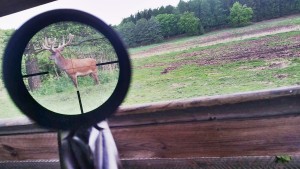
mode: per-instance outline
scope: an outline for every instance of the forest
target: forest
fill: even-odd
[[[191,0],[187,1],[181,0],[176,7],[169,5],[164,7],[164,6],[154,9],[147,9],[140,11],[125,18],[123,20],[119,25],[115,26],[116,30],[119,32],[126,44],[130,47],[135,47],[160,42],[175,37],[189,35],[199,35],[213,30],[230,27],[235,27],[248,25],[252,22],[256,22],[280,17],[298,13],[300,12],[300,0]]]

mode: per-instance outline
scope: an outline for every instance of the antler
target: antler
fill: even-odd
[[[45,36],[44,43],[42,43],[43,50],[44,49],[54,52],[53,51],[56,49],[54,47],[56,42],[56,38],[53,40],[50,39],[52,38],[46,38]]]
[[[65,43],[65,39],[63,36],[63,44],[59,44],[59,47],[56,49],[60,50],[63,50],[65,46],[69,46],[67,45],[71,44],[72,41],[74,37],[74,35],[70,34],[69,35],[69,39],[67,43]]]

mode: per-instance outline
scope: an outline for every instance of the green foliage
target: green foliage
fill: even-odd
[[[148,22],[146,19],[141,19],[137,21],[135,29],[135,35],[136,43],[140,45],[144,45],[152,43],[154,43],[162,41],[162,33],[161,33],[159,24],[155,18],[151,18]]]
[[[9,39],[12,34],[13,34],[14,30],[1,30],[0,28],[0,79],[2,79],[2,60],[6,44],[7,44]],[[2,82],[0,81],[0,86],[3,86],[3,84],[1,84]],[[1,91],[1,87],[0,88]]]
[[[251,20],[258,21],[280,17],[300,12],[300,0],[290,0],[286,1],[280,0],[190,0],[188,1],[184,0],[180,0],[177,6],[175,7],[169,5],[165,7],[164,6],[154,9],[146,9],[123,19],[121,25],[130,22],[136,24],[138,20],[143,19],[150,20],[151,17],[155,17],[159,22],[161,30],[163,34],[164,38],[168,38],[183,34],[181,33],[178,27],[174,26],[176,22],[176,15],[178,23],[180,15],[186,12],[194,13],[195,17],[199,18],[201,22],[202,26],[200,28],[205,30],[205,32],[230,26],[238,27],[239,26],[244,26],[250,23]],[[134,47],[142,44],[132,44],[130,40],[128,43],[127,36],[123,36],[124,40],[128,45],[130,47]],[[237,5],[233,8],[234,3],[246,4],[238,6]]]
[[[74,86],[70,78],[64,73],[62,73],[61,76],[57,77],[53,75],[49,75],[47,79],[48,80],[43,80],[41,87],[33,92],[34,95],[53,95],[64,92],[70,92],[74,90]],[[118,71],[116,70],[108,71],[110,70],[100,70],[99,73],[100,85],[104,86],[115,81],[118,77]],[[79,88],[80,86],[89,87],[94,86],[94,82],[92,78],[88,77],[79,77],[78,80]]]
[[[130,22],[126,22],[121,24],[117,27],[117,30],[120,34],[125,44],[126,44],[131,47],[136,46],[135,37],[135,25],[131,20]]]
[[[249,24],[253,16],[253,12],[252,8],[245,6],[247,5],[242,5],[238,2],[235,2],[230,10],[230,21],[232,26],[235,27],[245,26]]]
[[[132,47],[134,47],[140,45],[145,45],[153,43],[162,42],[163,38],[160,25],[158,21],[153,17],[152,18],[148,20],[141,18],[143,19],[138,20],[136,24],[132,23],[134,22],[129,22],[121,24],[117,27],[117,30],[121,36],[127,46]]]
[[[154,17],[160,14],[172,14],[176,13],[176,9],[177,10],[174,6],[169,5],[165,7],[163,6],[160,7],[155,9],[144,9],[143,11],[139,11],[135,14],[123,19],[121,23],[122,24],[128,22],[132,22],[136,24],[138,20],[142,19],[146,19],[147,20],[151,19],[151,17]]]
[[[185,0],[180,0],[177,6],[177,10],[180,12],[178,13],[182,13],[190,11],[189,7],[188,2],[183,1]]]
[[[162,33],[164,37],[168,37],[176,35],[180,34],[179,33],[177,24],[179,19],[178,15],[172,14],[160,14],[155,17],[159,23],[161,27]]]
[[[291,161],[292,159],[292,157],[288,155],[280,155],[275,157],[275,162],[278,163],[287,163]]]
[[[202,34],[204,33],[202,25],[199,18],[195,17],[193,13],[188,12],[184,12],[186,13],[182,14],[178,22],[178,26],[181,32],[185,33],[189,35],[197,35]]]

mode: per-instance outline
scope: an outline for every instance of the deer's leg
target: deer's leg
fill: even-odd
[[[78,88],[77,76],[75,75],[70,75],[70,77],[75,87]]]
[[[95,71],[96,72],[92,72],[91,75],[95,82],[95,84],[99,84],[99,80],[97,72]]]

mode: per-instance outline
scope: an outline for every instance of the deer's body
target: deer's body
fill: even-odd
[[[98,73],[97,65],[96,64],[96,60],[91,58],[79,59],[68,59],[64,58],[61,52],[65,46],[67,46],[72,40],[74,36],[70,36],[69,42],[67,44],[63,43],[64,44],[55,49],[53,46],[50,48],[48,43],[45,39],[45,44],[43,44],[44,48],[50,51],[52,54],[49,58],[54,61],[58,68],[66,72],[67,74],[72,80],[76,88],[78,87],[77,77],[80,76],[85,76],[90,75],[94,80],[96,84],[99,84]],[[55,42],[50,43],[53,45],[54,43]]]
[[[54,60],[56,65],[62,70],[66,72],[67,74],[72,80],[76,88],[78,87],[77,77],[80,76],[85,76],[90,75],[94,80],[96,84],[99,84],[98,74],[98,70],[96,64],[96,60],[91,58],[79,59],[65,59],[59,52],[50,58]]]

